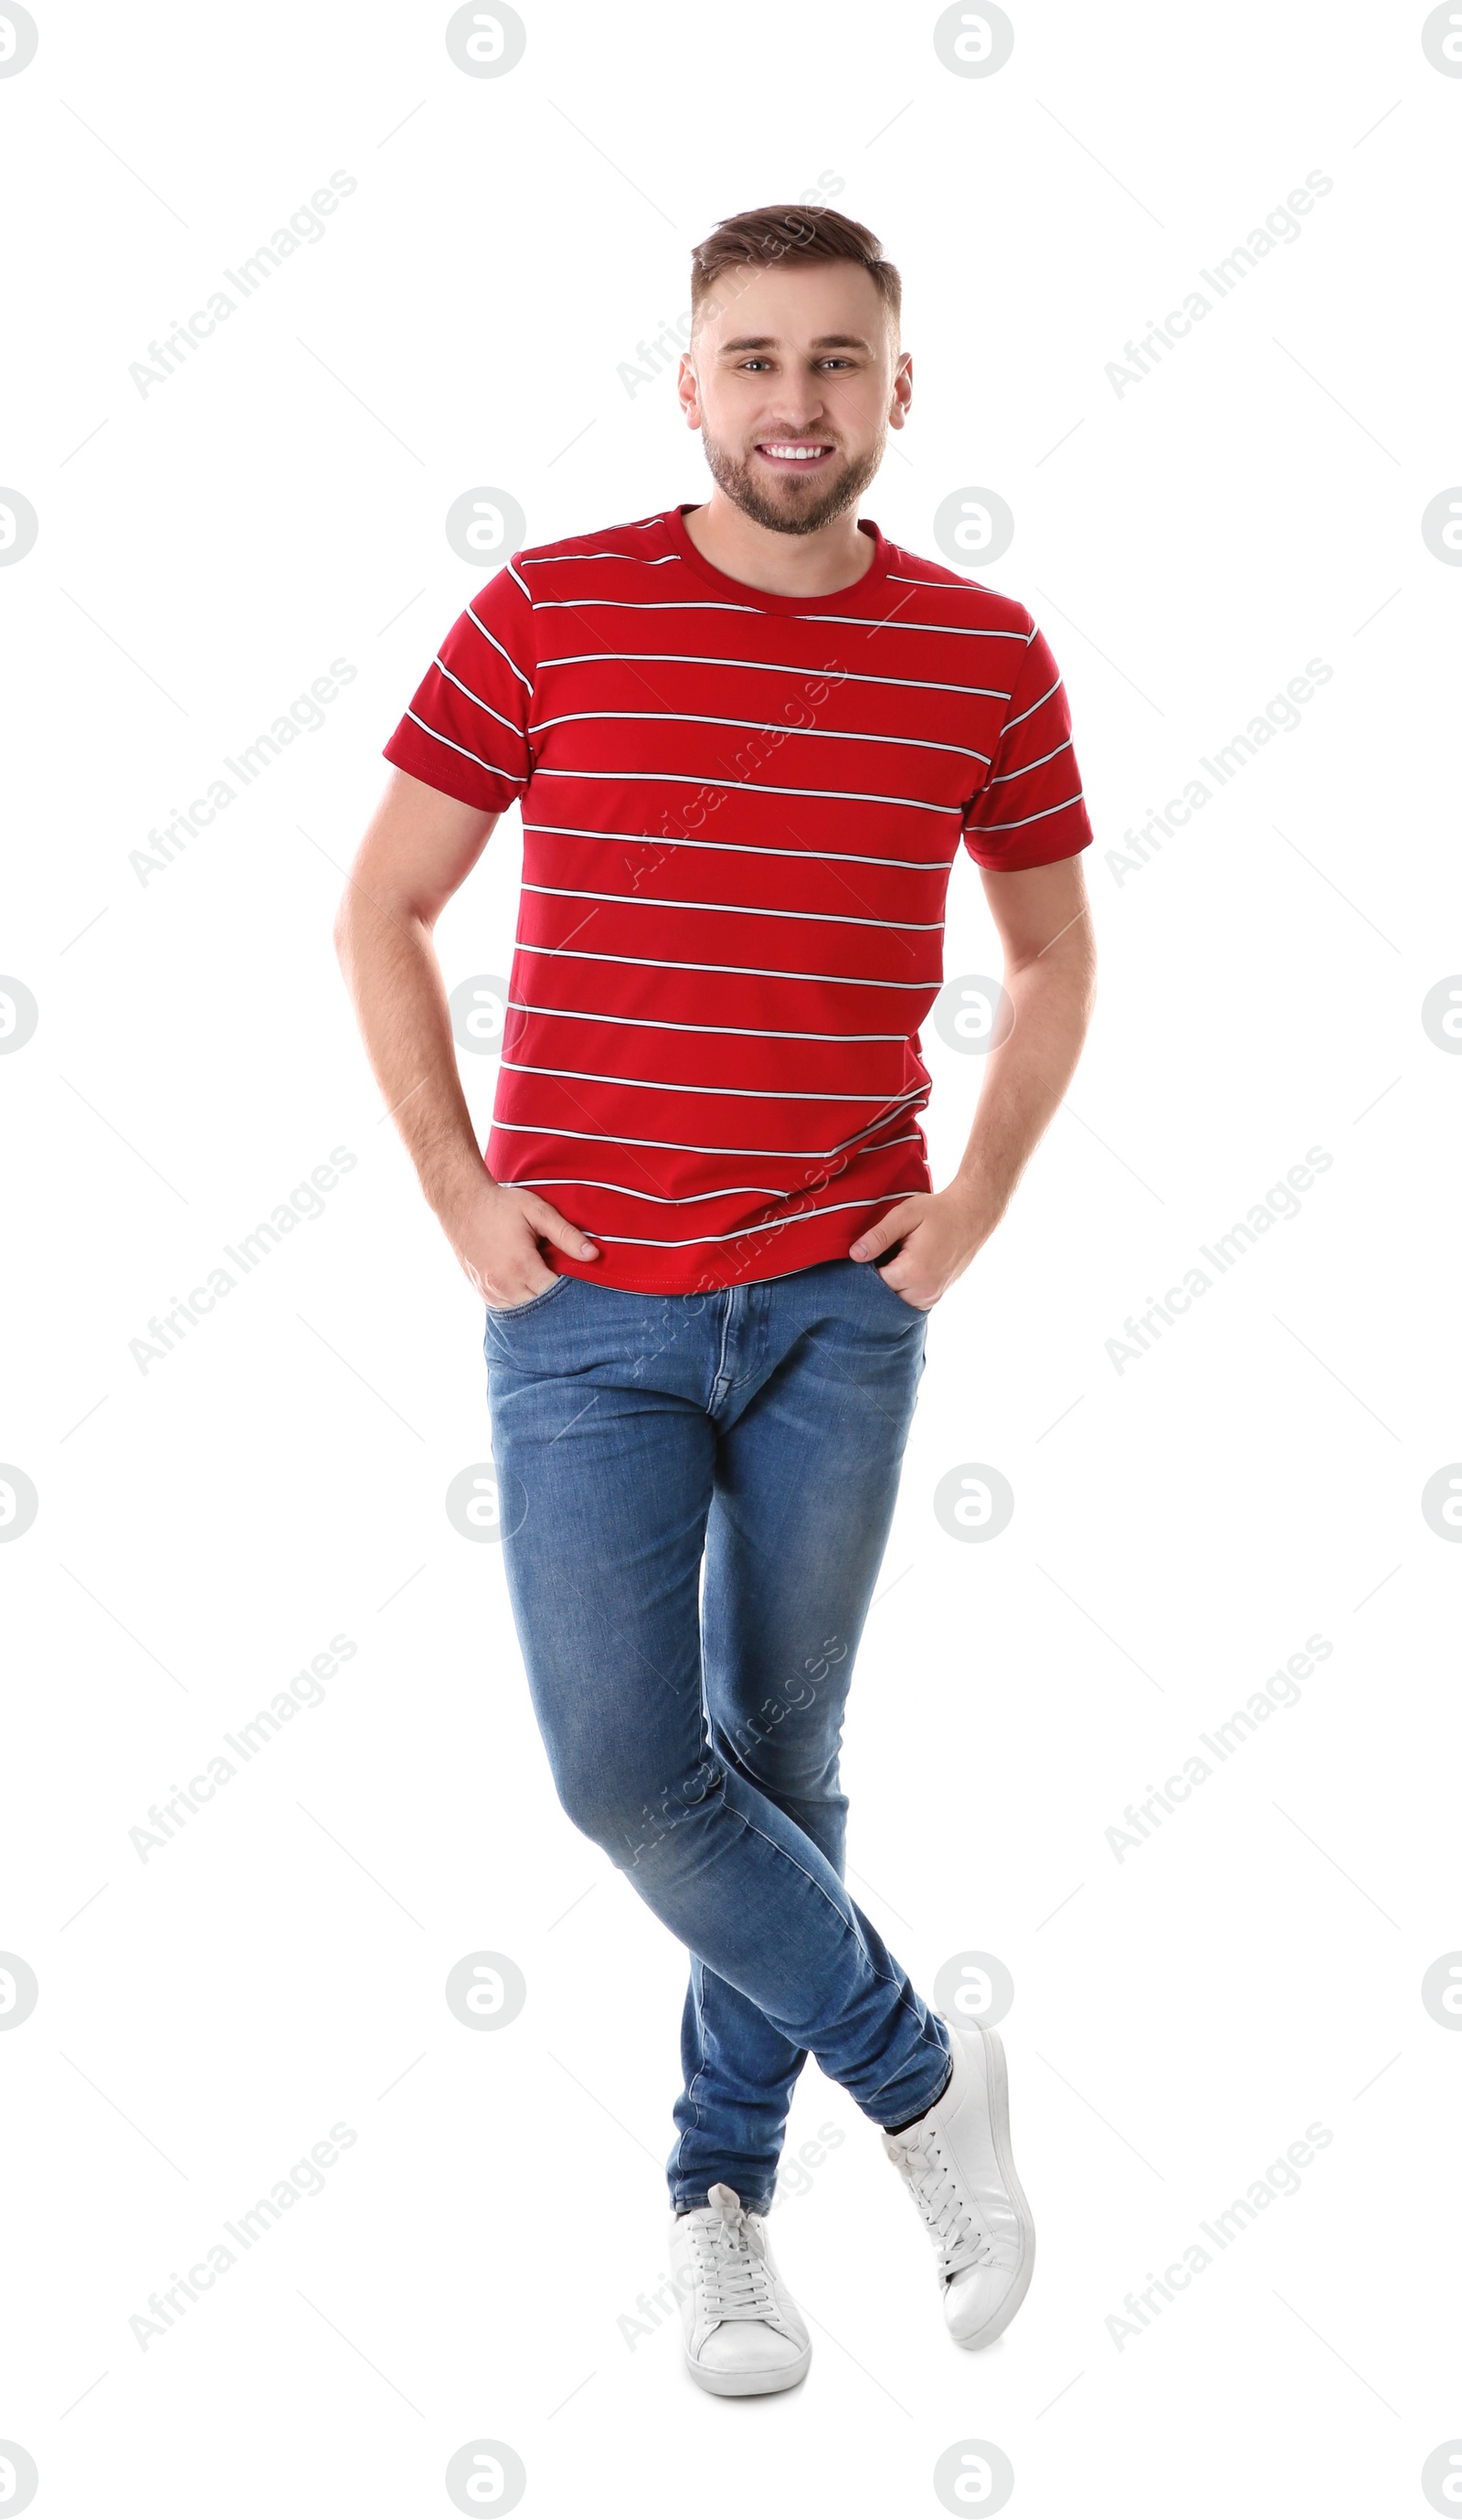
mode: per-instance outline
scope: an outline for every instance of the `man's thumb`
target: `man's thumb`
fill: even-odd
[[[899,1230],[893,1220],[898,1211],[893,1212],[865,1230],[850,1247],[850,1257],[856,1260],[864,1260],[877,1257],[890,1243],[899,1238]]]
[[[547,1200],[540,1198],[535,1201],[533,1220],[534,1231],[569,1256],[586,1259],[598,1257],[598,1247],[576,1227],[572,1225]]]

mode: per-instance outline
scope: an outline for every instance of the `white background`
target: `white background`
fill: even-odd
[[[1422,2513],[1421,2462],[1462,2430],[1456,2294],[1458,2038],[1422,2007],[1422,1971],[1462,1942],[1456,1822],[1455,1599],[1462,1554],[1422,1518],[1423,1483],[1462,1453],[1455,1335],[1457,1061],[1423,1031],[1423,996],[1462,966],[1451,759],[1460,576],[1423,544],[1422,510],[1462,474],[1453,348],[1460,81],[1430,67],[1411,7],[1021,8],[1012,60],[989,79],[943,67],[929,11],[535,7],[512,73],[473,79],[448,58],[444,8],[45,9],[35,61],[0,86],[10,365],[0,474],[38,514],[36,548],[0,575],[12,848],[2,967],[38,1001],[35,1037],[1,1062],[11,1211],[2,1456],[35,1483],[38,1516],[0,1555],[9,1614],[3,1944],[37,1973],[36,2010],[4,2039],[8,2235],[0,2431],[38,2462],[37,2512],[445,2513],[447,2459],[484,2437],[518,2452],[532,2511],[936,2512],[935,2460],[969,2438],[1005,2452],[1018,2512]],[[1074,1089],[997,1238],[936,1311],[898,1516],[853,1690],[846,1761],[854,1887],[922,1989],[961,1951],[1005,1961],[1015,2150],[1041,2235],[1030,2302],[995,2350],[964,2356],[945,2336],[927,2244],[867,2122],[809,2064],[788,2145],[843,2137],[777,2200],[775,2240],[816,2338],[808,2383],[782,2399],[715,2402],[683,2371],[678,2320],[623,2327],[660,2280],[684,1955],[556,1805],[528,1703],[498,1553],[452,1529],[444,1490],[488,1449],[480,1316],[380,1111],[330,945],[340,877],[386,776],[378,751],[484,566],[454,556],[442,520],[465,488],[507,489],[539,543],[705,495],[707,474],[662,372],[631,394],[618,370],[687,302],[687,248],[727,213],[820,191],[874,229],[903,272],[915,401],[864,511],[914,552],[952,491],[997,488],[1017,526],[990,580],[1030,603],[1067,673],[1090,810],[1102,1002]],[[128,1833],[338,1634],[358,1651],[276,1741],[144,1864]],[[1317,168],[1334,189],[1140,385],[1117,395],[1105,367]],[[340,168],[358,189],[175,375],[143,396],[127,370]],[[1105,1832],[1315,1633],[1334,1652],[1193,1797],[1119,1864]],[[128,2322],[340,2120],[358,2140],[264,2239],[143,2352]],[[357,678],[187,852],[143,882],[131,855],[339,656]],[[356,1168],[174,1351],[141,1371],[129,1344],[340,1145]],[[1105,1344],[1315,1146],[1332,1165],[1190,1313],[1120,1372]],[[1107,855],[1316,656],[1333,678],[1161,854],[1130,874]],[[1334,2138],[1286,2195],[1120,2348],[1106,2322],[1315,2121]],[[447,981],[508,969],[520,859],[514,816],[439,928]],[[509,1955],[529,1991],[516,2022],[479,2036],[447,2009],[446,1971],[477,1949]],[[963,1462],[999,1466],[1017,1497],[1009,1530],[971,1547],[935,1519],[935,1485]],[[936,1179],[953,1169],[980,1073],[928,1028]],[[997,947],[972,865],[953,879],[947,971],[987,971]],[[462,1061],[485,1137],[496,1062]]]

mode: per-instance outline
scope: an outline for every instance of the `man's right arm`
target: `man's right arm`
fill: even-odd
[[[442,909],[473,869],[500,816],[460,802],[395,768],[356,855],[334,925],[335,946],[377,1084],[417,1170],[422,1192],[482,1301],[511,1306],[545,1290],[554,1279],[538,1247],[544,1238],[577,1259],[598,1258],[598,1249],[545,1198],[491,1180],[477,1143],[458,1069],[445,986],[432,938]]]

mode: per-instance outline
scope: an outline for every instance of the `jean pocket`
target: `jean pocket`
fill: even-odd
[[[892,1303],[897,1304],[905,1315],[921,1320],[927,1320],[927,1308],[910,1304],[896,1286],[892,1285],[874,1262],[855,1263],[850,1264],[860,1269],[878,1283]]]
[[[513,1320],[534,1312],[554,1299],[572,1282],[566,1274],[556,1274],[553,1284],[548,1288],[518,1304],[508,1306],[486,1305],[487,1318],[494,1321]]]

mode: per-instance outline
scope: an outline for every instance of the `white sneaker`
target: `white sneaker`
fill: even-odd
[[[978,2024],[968,2029],[942,2014],[951,2032],[952,2073],[944,2091],[926,2113],[898,2135],[883,2131],[884,2148],[904,2178],[936,2249],[947,2325],[957,2344],[970,2350],[984,2346],[1003,2331],[1026,2297],[1034,2266],[1036,2228],[1016,2175],[1009,2142],[1007,2076],[1001,2043],[994,2031]]]
[[[687,2362],[693,2378],[706,2390],[723,2395],[760,2394],[789,2388],[804,2378],[811,2360],[810,2331],[774,2264],[764,2218],[742,2208],[736,2190],[720,2182],[709,2188],[709,2205],[670,2219],[671,2272],[681,2298]]]

